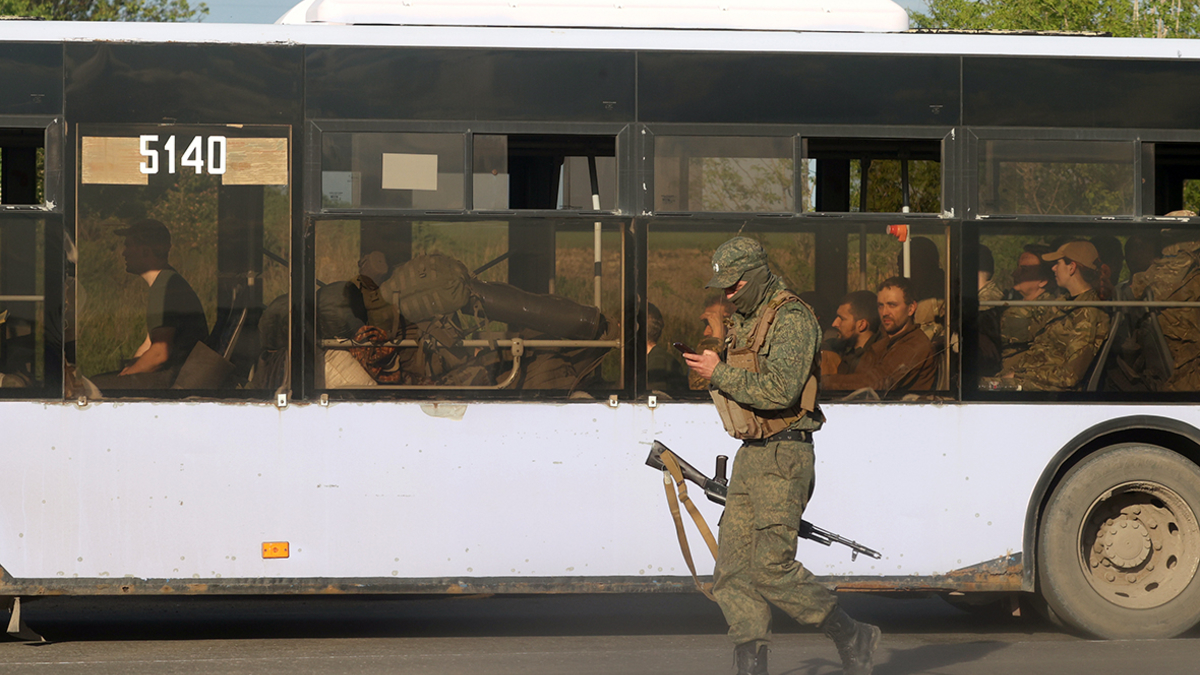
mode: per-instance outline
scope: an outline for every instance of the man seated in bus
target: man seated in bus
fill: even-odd
[[[1077,388],[1087,373],[1107,336],[1110,323],[1109,317],[1101,308],[1093,306],[1066,307],[1043,326],[1034,338],[1030,347],[1005,363],[997,382],[984,383],[990,388],[1053,391],[1063,391]],[[1053,270],[1057,284],[1067,293],[1066,301],[1078,303],[1101,300],[1096,288],[1101,281],[1100,272],[1101,261],[1094,245],[1085,241],[1071,241],[1060,246],[1057,251],[1041,256],[1045,260],[1054,262]]]
[[[1056,283],[1052,263],[1043,259],[1043,255],[1052,253],[1053,249],[1043,243],[1026,244],[1018,259],[1018,266],[1012,273],[1013,290],[1017,295],[1017,299],[1031,301],[1038,300],[1045,301],[1061,299],[1063,296]],[[1018,306],[1006,308],[1002,315],[1000,330],[1002,359],[1006,362],[1030,347],[1033,339],[1047,323],[1060,313],[1060,308],[1048,306]]]
[[[735,309],[731,302],[725,298],[723,293],[718,293],[709,297],[699,318],[703,326],[703,337],[694,348],[698,354],[710,350],[720,354],[724,353],[727,325]],[[707,390],[710,382],[689,367],[688,372],[688,388],[695,391]]]
[[[917,306],[913,319],[918,328],[923,331],[936,348],[945,343],[946,325],[946,305],[945,296],[946,274],[941,265],[941,256],[934,241],[926,237],[914,237],[910,244],[910,266],[909,275],[913,290],[911,297],[915,299]],[[897,267],[903,275],[903,250],[897,254]]]
[[[118,373],[102,374],[91,379],[99,389],[157,389],[170,387],[194,347],[208,338],[208,328],[202,304],[192,287],[167,261],[171,245],[171,234],[165,225],[156,220],[146,219],[115,232],[125,238],[123,252],[127,272],[141,277],[149,286],[146,315],[146,338],[133,355],[133,360]]]
[[[869,388],[881,395],[933,390],[936,385],[937,371],[935,354],[928,337],[916,326],[913,316],[918,311],[912,281],[903,277],[891,277],[880,285],[877,297],[877,306],[884,335],[860,360],[853,374],[822,374],[821,384],[824,389],[848,391]]]
[[[853,374],[863,356],[881,339],[880,330],[880,316],[877,305],[877,294],[864,290],[847,293],[837,308],[832,326],[837,333],[837,337],[824,343],[822,351],[822,372],[832,374]]]

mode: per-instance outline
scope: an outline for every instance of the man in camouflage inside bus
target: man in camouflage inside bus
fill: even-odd
[[[1018,295],[1017,299],[1028,301],[1040,300],[1045,301],[1062,299],[1063,295],[1056,284],[1053,264],[1041,257],[1054,251],[1048,245],[1035,243],[1025,245],[1018,259],[1018,265],[1012,274],[1013,289]],[[1016,306],[1006,308],[1001,317],[1001,357],[1009,362],[1014,356],[1027,350],[1032,344],[1033,339],[1047,323],[1062,312],[1059,307],[1047,306]]]
[[[984,388],[1056,391],[1064,391],[1078,388],[1096,357],[1108,333],[1110,319],[1103,309],[1093,306],[1066,306],[1043,326],[1028,349],[1007,360],[998,378],[985,378]],[[1060,246],[1057,251],[1042,256],[1043,260],[1055,262],[1053,268],[1057,285],[1067,293],[1066,302],[1080,303],[1101,300],[1096,288],[1100,281],[1100,258],[1094,245],[1085,241],[1071,241]]]
[[[855,621],[838,606],[837,596],[822,586],[795,558],[799,523],[812,491],[815,474],[812,435],[825,421],[816,403],[816,374],[813,370],[821,335],[814,313],[768,268],[766,252],[756,240],[739,236],[719,246],[713,257],[713,276],[706,287],[721,288],[735,307],[723,360],[712,350],[686,357],[689,367],[712,382],[710,391],[728,433],[744,441],[735,458],[725,511],[720,522],[718,551],[713,591],[730,627],[738,675],[766,675],[771,615],[770,602],[801,623],[818,626],[836,643],[846,674],[869,675],[881,632],[877,627]]]

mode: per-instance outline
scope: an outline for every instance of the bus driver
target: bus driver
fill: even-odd
[[[766,675],[772,603],[803,624],[819,626],[836,644],[847,675],[869,675],[881,632],[877,627],[855,621],[839,607],[836,595],[814,581],[813,575],[795,560],[798,527],[815,479],[812,435],[825,421],[816,403],[816,382],[812,371],[822,333],[811,310],[768,268],[766,250],[755,240],[739,236],[721,245],[714,254],[709,288],[721,288],[735,308],[724,361],[712,350],[685,355],[689,367],[712,383],[710,390],[727,431],[744,442],[735,457],[725,511],[721,519],[713,592],[730,627],[738,675]]]
[[[171,235],[167,227],[157,220],[146,219],[116,231],[117,235],[125,237],[123,253],[127,272],[140,277],[149,285],[146,315],[146,338],[134,354],[133,361],[118,373],[109,373],[90,378],[99,389],[162,389],[170,387],[194,346],[208,337],[208,328],[202,304],[190,284],[169,265],[168,256],[171,246]]]

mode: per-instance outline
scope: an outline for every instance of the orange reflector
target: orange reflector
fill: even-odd
[[[285,541],[283,542],[263,542],[262,547],[262,556],[264,559],[279,558],[289,558],[289,543]]]

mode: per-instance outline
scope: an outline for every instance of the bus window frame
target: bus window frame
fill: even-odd
[[[424,215],[443,217],[462,215],[477,215],[534,217],[591,216],[626,216],[634,212],[636,178],[629,162],[634,155],[634,125],[629,123],[519,122],[457,121],[418,122],[403,120],[365,120],[311,119],[306,121],[306,185],[318,187],[306,191],[304,199],[305,215],[334,216],[350,216],[363,214],[401,216]],[[587,209],[523,209],[483,210],[474,208],[472,177],[475,135],[519,135],[610,136],[615,139],[616,148],[617,182],[616,209],[595,211]],[[440,210],[365,207],[343,208],[327,208],[322,203],[322,142],[324,133],[463,134],[464,208]]]
[[[633,261],[637,253],[631,218],[623,215],[567,212],[536,213],[517,211],[510,215],[498,215],[493,213],[445,214],[428,215],[423,211],[405,211],[398,213],[335,213],[306,216],[304,261],[305,305],[302,366],[306,384],[304,396],[306,400],[455,402],[544,401],[559,403],[610,403],[612,399],[629,401],[634,397],[636,355],[629,351],[635,347],[636,291]],[[621,323],[620,346],[614,348],[620,352],[623,387],[591,390],[589,397],[576,397],[562,390],[516,390],[488,388],[451,388],[438,386],[334,388],[318,387],[317,367],[324,367],[318,362],[319,346],[315,289],[316,232],[323,223],[411,220],[418,221],[422,219],[448,223],[494,222],[501,219],[537,222],[551,220],[577,221],[582,228],[596,221],[615,226],[621,237]]]
[[[860,125],[764,124],[726,124],[650,123],[641,125],[637,157],[641,163],[640,174],[644,189],[639,186],[640,200],[637,213],[643,215],[747,218],[757,216],[782,217],[790,214],[799,217],[825,217],[851,214],[858,216],[860,212],[820,211],[804,212],[801,197],[801,162],[805,159],[807,138],[859,140],[921,140],[941,142],[942,166],[941,193],[942,213],[869,212],[861,215],[868,216],[936,218],[955,213],[958,196],[949,194],[948,187],[954,184],[948,177],[959,173],[959,154],[962,141],[956,138],[959,127],[949,125],[932,127],[899,125],[865,126]],[[654,207],[656,194],[654,180],[655,156],[655,137],[660,136],[724,136],[791,137],[793,142],[793,211],[776,213],[700,211],[655,212]]]
[[[1096,220],[1109,220],[1126,221],[1148,215],[1144,213],[1144,189],[1139,189],[1144,178],[1142,143],[1151,141],[1150,137],[1136,130],[1076,128],[1069,129],[1009,127],[964,127],[966,158],[961,176],[966,210],[964,215],[965,219],[982,219],[1057,221],[1074,222]],[[990,141],[1038,141],[1131,142],[1133,162],[1133,202],[1132,213],[1115,215],[1087,214],[1012,214],[1006,213],[980,214],[981,192],[978,169],[984,143]],[[1200,143],[1200,134],[1187,134],[1195,139]]]
[[[43,263],[42,338],[43,355],[42,364],[44,376],[41,386],[17,388],[0,388],[0,400],[36,400],[51,401],[62,400],[64,395],[62,368],[49,368],[45,326],[53,307],[60,312],[60,322],[66,318],[61,315],[65,310],[63,301],[66,277],[65,236],[75,239],[74,228],[66,229],[65,180],[67,161],[66,126],[61,115],[0,115],[0,128],[27,130],[43,129],[43,200],[41,204],[6,204],[0,207],[0,222],[41,224],[42,230]],[[65,357],[60,344],[59,363],[63,362]]]
[[[165,125],[158,123],[133,121],[129,122],[84,122],[74,124],[66,147],[70,155],[68,163],[72,188],[70,210],[74,236],[78,245],[79,194],[82,187],[82,139],[106,135],[131,136],[150,134],[170,135],[173,131],[183,129],[188,134],[193,128],[215,131],[228,129],[233,136],[255,138],[242,131],[264,131],[265,137],[285,139],[287,145],[288,159],[287,201],[289,213],[285,240],[290,249],[286,251],[289,301],[289,328],[288,365],[283,383],[276,391],[250,390],[233,387],[214,390],[182,389],[123,389],[104,394],[101,399],[123,402],[145,401],[154,402],[172,402],[182,400],[196,400],[230,403],[267,404],[290,398],[297,387],[294,378],[296,324],[299,316],[296,312],[300,296],[295,295],[297,270],[295,227],[297,220],[296,193],[303,190],[297,171],[297,142],[295,125],[283,122],[220,123],[194,122]],[[258,396],[246,396],[245,391],[255,392]],[[263,298],[264,308],[271,300]]]

